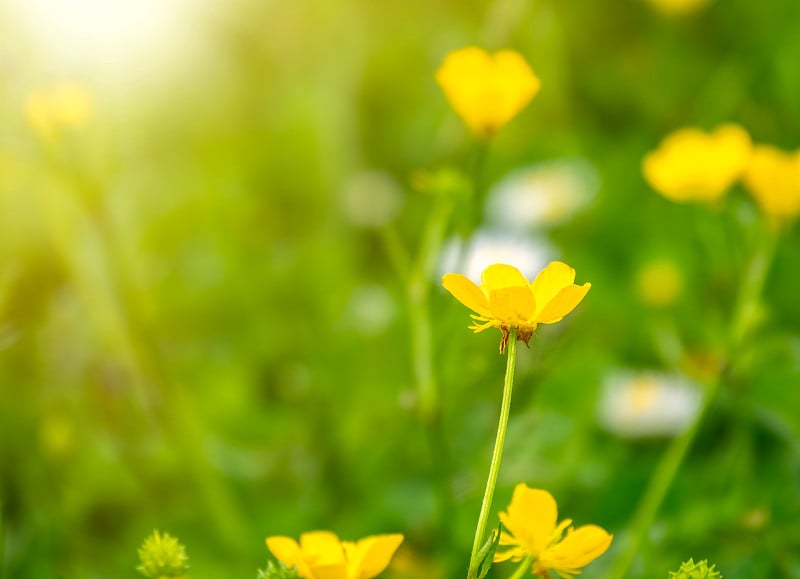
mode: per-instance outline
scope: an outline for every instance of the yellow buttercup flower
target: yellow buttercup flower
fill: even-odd
[[[558,322],[579,304],[591,287],[590,282],[579,286],[574,284],[575,270],[562,262],[555,261],[546,266],[531,283],[513,265],[495,264],[485,269],[482,274],[480,287],[461,274],[445,274],[442,279],[443,287],[463,304],[478,314],[471,316],[475,322],[470,328],[477,333],[491,327],[496,327],[502,332],[501,353],[504,351],[510,329],[516,329],[518,338],[527,343],[539,323],[548,324]]]
[[[25,105],[25,114],[32,127],[43,139],[52,141],[58,137],[59,132],[65,129],[74,129],[83,127],[89,122],[92,111],[92,101],[91,96],[81,85],[74,83],[61,83],[48,88],[35,91],[28,96]]]
[[[523,109],[539,90],[541,83],[522,56],[515,51],[503,50],[491,55],[479,47],[468,47],[449,53],[436,74],[436,79],[455,111],[478,137],[486,139],[490,138]]]
[[[522,482],[516,486],[508,510],[499,515],[505,530],[501,534],[499,542],[500,548],[493,558],[495,562],[510,560],[517,562],[529,557],[532,559],[532,572],[547,577],[550,570],[556,571],[560,577],[567,579],[580,573],[580,569],[604,553],[611,544],[613,536],[597,525],[587,525],[574,529],[570,518],[557,523],[558,515],[556,501],[550,493],[544,490],[530,488]]]
[[[650,185],[665,197],[676,202],[698,201],[703,202],[713,202],[721,198],[745,170],[751,153],[751,141],[747,131],[736,125],[726,123],[710,134],[694,128],[683,128],[668,135],[656,150],[648,154],[643,161],[643,172]]]
[[[783,222],[794,218],[800,215],[800,150],[791,153],[785,152],[771,146],[759,145],[754,148],[752,157],[743,177],[743,182],[766,216],[776,222]]]
[[[404,537],[400,534],[389,534],[369,536],[356,542],[341,541],[334,533],[326,531],[313,531],[301,535],[299,544],[293,538],[282,536],[269,537],[265,540],[267,546],[274,556],[288,567],[295,567],[299,575],[305,579],[371,579],[385,570]]]

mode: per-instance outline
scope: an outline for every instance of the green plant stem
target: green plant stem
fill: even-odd
[[[608,576],[609,579],[622,579],[628,571],[640,549],[645,537],[693,442],[705,417],[708,413],[730,368],[730,361],[735,355],[755,320],[761,295],[777,243],[777,232],[769,231],[750,261],[740,286],[740,290],[732,316],[727,344],[727,359],[707,386],[701,408],[689,428],[671,443],[658,465],[632,518],[630,535]]]
[[[5,504],[0,497],[0,579],[5,578],[5,557],[6,535],[4,524],[4,510]]]
[[[499,423],[487,481],[473,544],[469,569],[470,579],[477,563],[476,559],[484,541],[489,514],[491,507],[501,460],[508,422],[513,385],[516,356],[517,329],[511,329],[509,334],[507,348],[507,363]]]
[[[430,290],[430,280],[455,203],[449,195],[440,195],[426,225],[417,257],[410,272],[406,287],[410,313],[412,366],[418,391],[420,414],[426,422],[431,423],[438,421],[439,411],[439,403],[438,388],[434,372],[431,322],[428,310],[428,301]]]
[[[478,140],[475,145],[469,167],[469,171],[472,187],[472,200],[469,206],[467,228],[465,234],[470,235],[480,225],[487,192],[485,173],[486,164],[489,152],[490,141],[486,140]]]
[[[533,558],[527,555],[522,561],[514,573],[509,579],[521,579],[526,573],[530,567],[533,562]]]

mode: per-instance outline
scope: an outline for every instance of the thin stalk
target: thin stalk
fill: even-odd
[[[517,329],[511,329],[509,334],[507,348],[507,362],[500,416],[498,427],[489,473],[472,548],[469,570],[472,574],[477,563],[476,559],[484,541],[487,525],[501,460],[508,422],[513,385],[516,356]]]
[[[6,538],[6,534],[4,526],[3,513],[4,504],[0,501],[0,579],[3,579],[5,576],[5,554]]]
[[[429,423],[438,420],[439,410],[438,386],[435,377],[433,359],[432,329],[428,308],[430,285],[429,279],[440,251],[454,203],[449,196],[442,195],[431,214],[424,231],[418,254],[408,279],[407,292],[410,313],[412,366],[418,391],[420,412],[424,420]]]
[[[487,191],[486,182],[486,165],[489,152],[490,141],[479,140],[476,144],[470,164],[469,173],[472,185],[472,202],[469,209],[467,233],[471,234],[481,223],[483,209],[485,204]]]
[[[525,576],[530,567],[533,562],[533,558],[531,556],[527,556],[520,564],[513,574],[509,579],[520,579]]]
[[[608,576],[611,579],[622,579],[628,571],[640,549],[647,531],[651,527],[659,509],[693,443],[701,424],[708,413],[730,368],[729,360],[734,357],[753,322],[768,271],[773,258],[777,240],[776,232],[770,231],[765,237],[761,246],[752,257],[743,278],[729,328],[727,347],[727,360],[708,385],[701,408],[689,428],[672,442],[663,456],[650,480],[632,519],[630,535]]]

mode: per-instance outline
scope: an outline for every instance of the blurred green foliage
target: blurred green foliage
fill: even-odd
[[[649,475],[669,442],[665,439],[628,440],[601,430],[595,416],[605,374],[618,367],[696,370],[720,355],[742,273],[762,227],[752,202],[738,189],[718,208],[672,204],[651,191],[641,176],[640,158],[673,128],[739,122],[759,141],[790,149],[800,147],[799,4],[794,0],[716,1],[700,13],[667,18],[642,1],[367,2],[363,0],[273,2],[238,0],[187,15],[181,24],[194,35],[189,49],[157,75],[149,73],[167,55],[148,55],[138,71],[55,67],[17,25],[8,6],[0,7],[0,326],[0,578],[136,577],[136,547],[156,527],[185,543],[195,577],[253,577],[266,560],[265,536],[329,528],[348,540],[380,532],[403,532],[407,540],[386,577],[455,577],[464,575],[493,440],[504,366],[493,332],[472,336],[466,310],[439,289],[436,271],[430,277],[431,348],[441,408],[434,424],[419,418],[407,294],[386,252],[386,230],[354,226],[343,199],[354,176],[377,170],[402,190],[403,207],[390,228],[413,256],[435,200],[410,186],[418,169],[467,168],[475,145],[434,84],[433,75],[447,51],[470,44],[521,51],[542,80],[542,92],[500,135],[488,151],[485,178],[490,185],[515,168],[565,156],[589,160],[601,179],[592,206],[565,223],[537,230],[592,288],[581,309],[558,327],[541,327],[529,350],[521,349],[509,433],[494,507],[501,511],[517,481],[549,489],[578,524],[597,523],[621,539]],[[760,323],[749,336],[629,575],[660,578],[690,556],[713,560],[726,579],[800,578],[800,304],[798,297],[800,232],[796,226],[783,233],[767,280]],[[64,80],[83,82],[93,97],[92,122],[49,145],[32,132],[23,115],[27,93]],[[665,257],[686,276],[679,302],[656,310],[639,300],[634,279],[641,266]],[[600,578],[616,556],[614,547],[583,576]],[[459,201],[452,224],[462,223],[469,199]],[[505,577],[511,572],[498,566],[489,577]]]

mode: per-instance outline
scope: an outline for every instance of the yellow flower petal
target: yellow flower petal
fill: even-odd
[[[764,214],[769,218],[776,221],[783,221],[795,218],[800,214],[800,151],[788,153],[768,145],[759,145],[754,148],[752,157],[743,178],[745,186],[755,199]]]
[[[327,564],[339,563],[345,561],[344,552],[341,543],[337,535],[328,531],[312,531],[301,535],[300,540],[300,544],[303,554],[306,559],[314,559],[314,563]]]
[[[509,326],[518,326],[527,324],[533,317],[536,309],[536,302],[530,288],[525,285],[508,287],[490,290],[489,295],[489,306],[493,316],[501,320]]]
[[[536,556],[543,551],[551,539],[557,520],[557,503],[551,494],[544,490],[528,488],[524,483],[520,483],[515,488],[508,510],[500,515],[502,523],[514,537],[518,544],[529,554]]]
[[[484,317],[491,316],[488,299],[486,295],[476,284],[461,274],[451,274],[443,275],[442,282],[443,287],[455,297],[460,302],[467,307]]]
[[[370,536],[360,540],[355,546],[353,553],[348,555],[351,566],[349,579],[371,579],[385,570],[394,554],[404,539],[403,534],[387,534]]]
[[[491,137],[526,106],[540,88],[540,82],[521,55],[517,52],[505,50],[492,55],[477,47],[469,47],[449,53],[436,75],[436,79],[454,109],[476,135],[483,138]]]
[[[340,563],[326,564],[310,564],[311,574],[310,579],[350,579],[348,565],[345,561]]]
[[[267,547],[277,559],[283,563],[288,567],[296,567],[299,575],[306,579],[313,579],[311,572],[303,559],[303,554],[300,547],[296,541],[290,537],[280,536],[266,538],[266,543]]]
[[[591,288],[591,284],[587,282],[581,286],[571,285],[563,288],[547,305],[537,316],[536,321],[539,323],[551,324],[559,321],[566,315],[570,313],[582,300]]]
[[[574,283],[575,277],[575,270],[563,262],[555,261],[547,265],[537,276],[531,284],[531,288],[534,294],[538,306],[543,309],[546,308],[550,301],[564,288]]]
[[[523,559],[527,554],[525,550],[520,547],[515,547],[506,551],[497,550],[493,558],[493,562],[500,562],[508,560],[519,561]]]
[[[586,525],[568,533],[565,538],[542,553],[539,559],[539,565],[568,574],[578,574],[578,569],[585,566],[605,552],[610,546],[613,536],[597,525]]]
[[[512,266],[503,264],[494,264],[487,267],[483,272],[481,278],[481,287],[487,295],[493,290],[515,286],[528,286],[528,281],[518,269]]]

